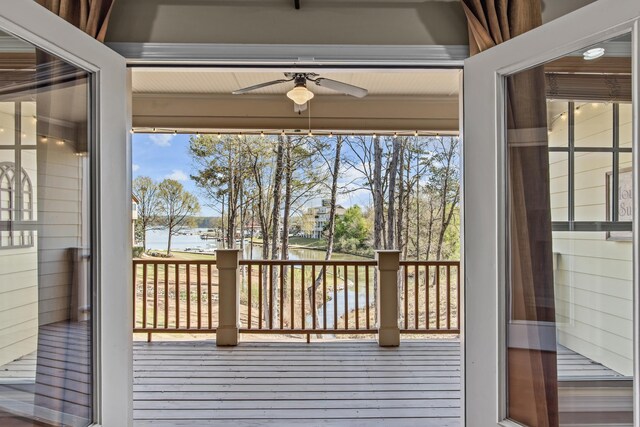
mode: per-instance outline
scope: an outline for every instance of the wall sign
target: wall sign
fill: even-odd
[[[633,191],[632,168],[620,169],[619,176],[618,201],[617,199],[619,222],[633,222]],[[628,241],[632,241],[632,231],[613,231],[607,232],[607,240]],[[606,173],[607,221],[611,221],[611,208],[610,206],[611,198],[612,172]]]

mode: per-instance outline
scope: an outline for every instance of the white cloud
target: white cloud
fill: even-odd
[[[171,141],[174,137],[174,135],[172,134],[151,134],[150,136],[149,134],[149,139],[156,145],[166,147],[166,146],[170,146]]]
[[[172,173],[166,176],[165,178],[172,179],[178,181],[186,181],[188,178],[188,176],[184,171],[175,169],[177,170],[172,170]]]
[[[132,167],[132,171],[135,172],[139,170],[140,168],[141,167],[137,164],[133,164]]]

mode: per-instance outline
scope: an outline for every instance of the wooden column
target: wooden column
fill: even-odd
[[[398,278],[400,255],[400,251],[396,250],[384,250],[380,251],[376,251],[376,257],[378,273],[377,299],[378,319],[378,340],[379,346],[399,346],[400,342],[400,332],[398,324]]]
[[[239,300],[240,287],[239,262],[240,254],[239,249],[218,249],[216,252],[216,261],[219,277],[219,301],[218,324],[216,336],[216,346],[234,346],[238,344],[239,338],[239,327],[240,323],[239,312]]]

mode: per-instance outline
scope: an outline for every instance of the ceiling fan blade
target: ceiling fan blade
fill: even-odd
[[[296,103],[294,103],[294,112],[299,114],[307,110],[308,105],[308,101],[307,103],[300,105]]]
[[[231,93],[235,95],[242,94],[256,90],[261,88],[292,81],[292,79],[278,79],[280,80],[276,80],[263,83],[243,88],[234,91]]]
[[[349,95],[359,98],[363,98],[368,94],[368,90],[360,87],[334,80],[325,78],[319,78],[313,81],[319,86],[323,87]]]

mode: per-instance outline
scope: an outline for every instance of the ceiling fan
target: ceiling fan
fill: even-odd
[[[232,92],[235,95],[244,94],[261,88],[294,81],[294,88],[287,92],[287,97],[291,99],[294,103],[294,112],[300,112],[306,110],[308,101],[314,97],[314,93],[307,89],[307,82],[312,82],[319,86],[345,94],[359,98],[363,98],[368,94],[368,90],[363,88],[335,80],[322,77],[315,73],[284,73],[285,78],[267,82],[243,88]]]

